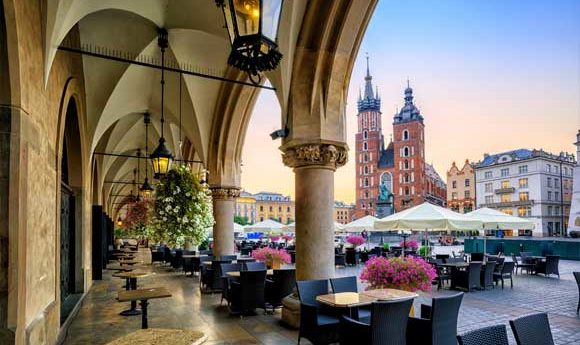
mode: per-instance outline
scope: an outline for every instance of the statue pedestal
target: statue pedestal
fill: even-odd
[[[393,210],[392,203],[388,201],[379,201],[375,204],[377,205],[376,212],[376,214],[378,218],[383,218],[392,214],[393,214]]]

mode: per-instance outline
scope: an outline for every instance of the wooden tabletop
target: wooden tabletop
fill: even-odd
[[[166,287],[155,287],[153,288],[140,289],[132,290],[124,290],[118,292],[118,301],[123,302],[143,300],[155,299],[171,297],[172,296],[169,292]]]
[[[177,345],[196,345],[203,344],[207,339],[207,335],[201,332],[189,330],[169,329],[157,329],[153,328],[151,329],[143,329],[133,332],[107,343],[106,345],[132,345],[136,344],[143,345],[162,345],[166,344]]]
[[[149,276],[155,274],[151,272],[133,271],[129,271],[127,272],[121,272],[115,273],[112,275],[113,277],[124,278],[141,278]]]
[[[120,271],[124,271],[126,272],[131,271],[134,269],[129,267],[115,266],[107,266],[108,267],[105,269],[111,270]]]
[[[229,271],[231,272],[226,272],[226,275],[229,277],[235,278],[236,277],[240,277],[240,271]],[[270,276],[274,274],[274,270],[270,269],[268,270],[267,271],[267,275],[271,275]]]
[[[140,263],[143,263],[143,261],[135,260],[122,260],[118,262],[122,265],[132,265]]]
[[[347,308],[368,305],[376,301],[392,301],[410,299],[418,297],[417,293],[394,289],[379,289],[375,290],[371,290],[358,293],[354,292],[347,292],[322,295],[315,297],[318,302],[334,307]]]

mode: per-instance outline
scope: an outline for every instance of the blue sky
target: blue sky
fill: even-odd
[[[522,147],[543,149],[557,153],[561,151],[575,152],[575,135],[580,127],[580,0],[407,0],[403,1],[381,0],[366,31],[353,72],[347,106],[349,147],[354,147],[354,134],[356,130],[356,98],[366,70],[365,54],[369,53],[374,85],[378,85],[382,100],[383,132],[388,141],[391,130],[391,120],[396,108],[401,106],[404,88],[408,77],[415,92],[415,102],[425,118],[426,132],[426,156],[443,178],[452,161],[480,160],[485,152],[494,153]],[[280,142],[272,142],[267,134],[279,126],[279,107],[272,92],[262,92],[256,105],[244,147],[242,186],[250,191],[269,190],[294,195],[294,178],[292,170],[283,166],[278,149]],[[354,201],[354,165],[352,161],[335,174],[335,195],[338,200]]]

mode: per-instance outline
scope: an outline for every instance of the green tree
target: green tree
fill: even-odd
[[[243,216],[239,216],[235,215],[234,218],[234,223],[236,223],[240,225],[244,226],[249,224],[249,220],[248,217]]]

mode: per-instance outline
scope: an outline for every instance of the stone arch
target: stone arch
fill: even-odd
[[[56,158],[57,176],[57,209],[56,222],[57,236],[55,237],[56,259],[55,265],[58,279],[56,279],[56,294],[61,306],[61,324],[72,310],[69,306],[74,306],[81,293],[85,290],[85,272],[86,246],[88,238],[86,225],[88,222],[86,209],[90,200],[90,194],[87,186],[91,176],[87,161],[86,154],[87,150],[84,105],[84,90],[76,78],[69,78],[66,82],[60,104],[57,144],[58,153]]]

